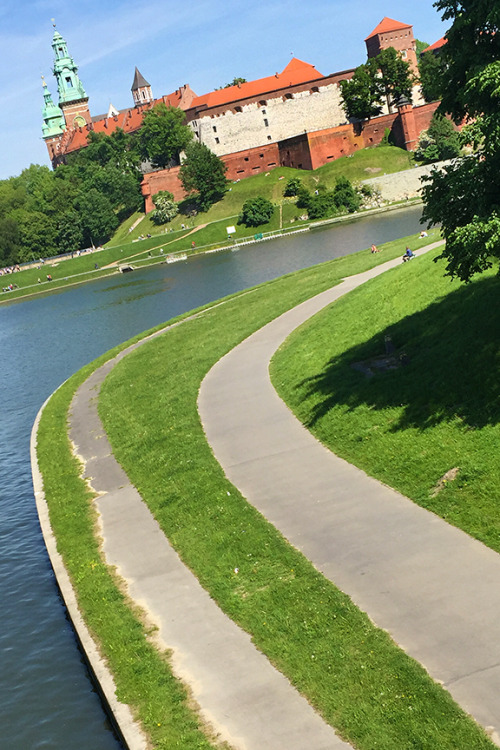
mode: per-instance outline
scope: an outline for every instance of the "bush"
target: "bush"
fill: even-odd
[[[237,222],[248,227],[258,226],[269,222],[274,212],[274,205],[268,199],[261,197],[257,197],[246,201],[242,207],[242,211]]]
[[[284,191],[284,196],[286,197],[297,196],[302,185],[301,180],[297,177],[292,177],[287,181]]]
[[[345,177],[340,177],[336,179],[336,184],[333,191],[335,205],[339,208],[346,208],[349,213],[352,213],[358,210],[361,204],[361,199],[350,181]]]
[[[151,217],[152,221],[156,224],[163,224],[169,222],[178,214],[179,210],[178,205],[174,202],[174,198],[173,194],[167,191],[160,191],[154,195],[152,199],[156,209],[152,212]]]
[[[421,133],[415,155],[416,159],[428,163],[440,160],[450,159],[459,155],[460,151],[460,145],[458,133],[455,130],[451,121],[442,115],[435,113],[433,116],[428,130]]]

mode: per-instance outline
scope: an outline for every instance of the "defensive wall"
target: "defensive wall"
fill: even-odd
[[[220,157],[227,167],[226,175],[229,180],[234,181],[273,169],[279,165],[308,170],[315,169],[340,157],[350,155],[361,149],[377,146],[381,143],[388,129],[391,134],[391,139],[397,146],[411,150],[415,148],[419,133],[428,128],[433,115],[440,102],[434,102],[415,107],[408,104],[395,113],[382,115],[365,122],[350,123],[295,135],[277,142],[246,149]],[[145,174],[141,185],[142,193],[145,199],[145,209],[147,214],[154,209],[152,198],[158,191],[165,190],[173,193],[175,201],[181,200],[185,194],[179,179],[179,166]]]

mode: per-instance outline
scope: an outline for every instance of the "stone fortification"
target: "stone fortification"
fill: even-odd
[[[342,106],[342,100],[339,87],[337,82],[329,82],[324,85],[316,83],[302,90],[286,89],[268,95],[257,101],[241,102],[222,111],[220,107],[215,110],[201,113],[189,123],[196,137],[219,156],[223,156],[281,141],[306,132],[334,127],[346,122],[346,116]]]

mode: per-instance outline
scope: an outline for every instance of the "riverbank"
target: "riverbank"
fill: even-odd
[[[167,241],[161,235],[144,241],[148,247],[138,252],[136,243],[129,247],[128,253],[121,252],[119,248],[112,248],[115,259],[110,263],[99,263],[106,250],[101,248],[88,255],[77,258],[52,259],[47,264],[54,275],[51,281],[38,282],[0,294],[0,305],[17,300],[21,301],[67,289],[119,273],[119,265],[130,264],[136,270],[157,265],[185,260],[191,257],[209,253],[240,249],[255,244],[341,224],[404,209],[422,204],[418,198],[394,202],[390,204],[322,221],[302,222],[298,228],[294,226],[263,233],[261,237],[256,236],[223,242],[216,242],[192,247],[188,241],[181,249],[168,252],[169,244],[183,242],[183,239]],[[81,264],[82,259],[93,265],[98,264],[98,268],[73,274],[67,273],[63,276],[57,276],[53,269],[57,267],[59,272]],[[21,280],[22,276],[18,273],[5,277],[14,281]],[[194,233],[192,229],[185,232],[185,237]],[[39,270],[37,266],[31,274],[38,274]]]
[[[315,581],[307,582],[303,558],[291,559],[294,554],[266,527],[255,533],[256,518],[217,470],[199,427],[191,423],[200,380],[212,364],[249,333],[315,293],[335,284],[340,278],[402,254],[405,240],[384,248],[381,256],[364,252],[291,275],[228,300],[225,305],[211,306],[206,314],[171,330],[167,337],[158,339],[161,351],[149,344],[147,350],[154,361],[145,368],[142,354],[133,358],[140,371],[133,375],[113,374],[107,387],[109,401],[99,408],[115,434],[143,435],[139,422],[145,406],[154,410],[154,422],[162,434],[139,450],[134,446],[131,477],[135,485],[150,484],[156,512],[171,530],[171,541],[188,559],[191,570],[212,560],[212,573],[200,575],[215,598],[225,597],[224,608],[257,620],[245,628],[269,644],[271,628],[278,635],[276,659],[280,662],[292,646],[301,652],[292,658],[296,665],[315,666],[310,654],[319,655],[317,633],[331,636],[331,612],[342,612],[341,623],[346,622],[347,610],[331,599],[316,571],[311,573]],[[373,712],[380,712],[385,749],[409,747],[405,732],[413,741],[423,732],[421,741],[436,747],[456,747],[457,732],[479,731],[464,718],[458,722],[452,702],[436,703],[434,687],[422,687],[422,699],[415,694],[417,684],[406,667],[399,668],[394,660],[379,663],[379,639],[368,636],[363,623],[363,633],[353,643],[335,647],[326,642],[324,654],[348,653],[347,670],[355,679],[357,687],[337,710],[345,717],[358,747],[379,735]],[[82,527],[75,538],[75,497],[83,491],[81,508],[90,532],[95,522],[87,504],[85,487],[71,458],[67,461],[63,439],[53,444],[58,432],[66,433],[66,412],[77,381],[73,379],[59,398],[56,420],[48,421],[39,442],[51,507],[51,517],[66,564],[71,567],[81,606],[92,611],[92,627],[98,635],[111,619],[111,631],[103,638],[108,660],[116,665],[116,656],[123,656],[124,666],[118,666],[117,682],[121,695],[128,694],[127,677],[136,662],[135,646],[124,635],[118,650],[109,639],[117,629],[114,618],[118,600],[107,593],[105,607],[96,583],[106,571],[95,544],[90,551],[79,545]],[[383,693],[384,700],[369,698],[366,708],[357,703],[366,686],[350,665],[369,665],[372,674],[375,658],[383,679],[373,695]],[[156,741],[166,737],[165,705],[160,702],[148,704],[142,714]],[[338,676],[338,670],[320,669],[331,711],[337,712],[333,704],[338,688],[329,683]],[[471,735],[463,745],[477,748],[490,746],[483,735]],[[297,633],[285,639],[288,648],[283,650],[284,626],[288,630],[290,617],[297,618]],[[317,609],[326,609],[329,625],[314,624]],[[408,726],[408,706],[401,693],[419,705]],[[161,497],[154,491],[156,470],[163,472]],[[292,597],[285,619],[273,610]],[[124,426],[131,408],[136,417],[134,430]],[[126,400],[125,408],[116,409],[113,403],[119,392]],[[131,391],[130,386],[139,375],[150,381]],[[158,421],[158,408],[169,410],[168,419]],[[311,677],[309,666],[300,678],[310,684]],[[151,481],[132,478],[136,472],[150,476]],[[139,393],[144,398],[139,409],[133,400]],[[94,365],[78,376],[79,382],[94,369]],[[183,372],[182,387],[175,387],[179,372]],[[161,378],[151,377],[161,362]],[[186,415],[174,406],[182,400]],[[146,393],[153,389],[154,396],[150,403]],[[345,634],[353,632],[347,621]],[[428,721],[436,710],[438,719]],[[173,384],[164,390],[159,383]],[[145,697],[150,702],[155,689]],[[137,665],[144,680],[147,674]],[[231,550],[233,543],[244,547]],[[179,511],[178,519],[169,516]],[[199,507],[206,500],[208,508]],[[415,718],[422,715],[422,724]]]

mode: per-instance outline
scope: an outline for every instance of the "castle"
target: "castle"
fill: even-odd
[[[45,82],[42,132],[53,167],[65,162],[66,155],[85,148],[89,131],[111,134],[118,127],[129,133],[139,130],[145,112],[159,102],[182,109],[195,138],[206,145],[225,162],[229,179],[236,180],[280,166],[314,169],[341,156],[348,155],[361,148],[378,145],[389,128],[396,144],[409,150],[414,150],[420,132],[428,126],[438,103],[425,104],[421,99],[418,86],[414,87],[413,102],[401,101],[394,113],[386,108],[381,115],[364,122],[349,122],[342,106],[340,81],[352,78],[354,68],[325,76],[308,63],[293,58],[281,73],[216,90],[198,97],[187,84],[170,94],[155,100],[150,85],[136,67],[132,88],[133,106],[120,111],[111,105],[106,115],[91,116],[86,93],[78,75],[78,70],[61,34],[55,29],[53,37],[54,63],[53,72],[57,82],[59,102],[55,104]],[[385,17],[365,40],[368,58],[374,57],[383,49],[394,47],[416,73],[418,69],[412,26]],[[179,166],[168,169],[145,171],[142,183],[146,212],[153,210],[152,196],[160,190],[170,190],[177,201],[185,196],[178,176]]]

